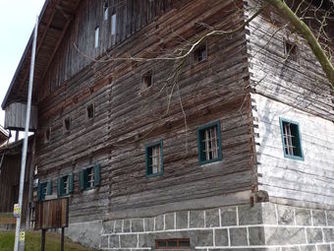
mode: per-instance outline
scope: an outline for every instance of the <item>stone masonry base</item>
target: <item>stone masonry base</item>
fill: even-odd
[[[174,212],[156,216],[151,218],[125,219],[104,222],[101,238],[100,249],[105,250],[155,250],[155,239],[190,238],[191,250],[211,251],[217,250],[297,250],[334,251],[334,211],[317,210],[285,206],[269,203],[259,203],[254,206],[244,205],[203,210]]]

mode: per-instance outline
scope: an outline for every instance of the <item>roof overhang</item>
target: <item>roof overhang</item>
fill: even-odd
[[[37,103],[37,92],[35,91],[42,82],[44,77],[50,66],[56,53],[75,14],[80,0],[46,0],[39,16],[38,28],[37,45],[35,68],[33,102]],[[5,109],[10,103],[17,102],[26,103],[27,95],[27,89],[29,76],[33,37],[33,33],[32,33],[12,80],[2,104],[2,109]]]

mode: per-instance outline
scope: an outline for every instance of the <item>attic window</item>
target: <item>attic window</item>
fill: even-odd
[[[64,119],[64,126],[66,131],[69,131],[71,128],[71,121],[70,117],[68,117]]]
[[[99,27],[98,25],[95,29],[95,48],[98,48],[99,46]]]
[[[51,136],[51,127],[50,127],[45,131],[44,135],[44,139],[45,143],[46,143],[50,142]]]
[[[111,18],[111,30],[112,44],[115,44],[116,42],[116,34],[117,30],[116,32],[117,26],[117,18],[116,13],[114,13]]]
[[[109,9],[109,5],[108,0],[105,0],[104,3],[104,8],[103,6],[104,14],[104,20],[108,20]]]
[[[145,87],[146,88],[150,88],[153,84],[153,80],[152,71],[150,71],[146,73],[143,76],[142,81]]]
[[[89,104],[87,107],[87,118],[90,119],[94,118],[94,105],[93,104]]]
[[[298,48],[296,44],[287,40],[284,40],[284,44],[285,56],[287,59],[290,59],[294,61],[297,61],[298,55]]]
[[[207,59],[207,45],[206,43],[201,45],[194,51],[194,61],[197,62],[201,62]]]

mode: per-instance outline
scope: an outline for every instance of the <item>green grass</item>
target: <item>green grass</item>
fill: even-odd
[[[41,241],[41,232],[26,232],[25,249],[27,251],[40,251]],[[0,232],[0,251],[12,251],[14,244],[14,239],[15,235],[14,232]],[[53,233],[47,233],[46,238],[46,243],[45,250],[50,251],[60,251],[60,235]],[[65,238],[65,251],[69,250],[74,251],[94,251],[91,249],[87,249],[76,243],[71,242],[68,238]]]

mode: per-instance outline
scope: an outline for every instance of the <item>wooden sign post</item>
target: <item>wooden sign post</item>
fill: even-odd
[[[69,201],[67,197],[62,199],[58,199],[38,202],[36,206],[36,217],[35,230],[42,230],[41,243],[41,251],[45,251],[45,237],[47,229],[54,229],[61,228],[61,251],[64,251],[64,231],[67,226],[68,228],[69,210]]]

